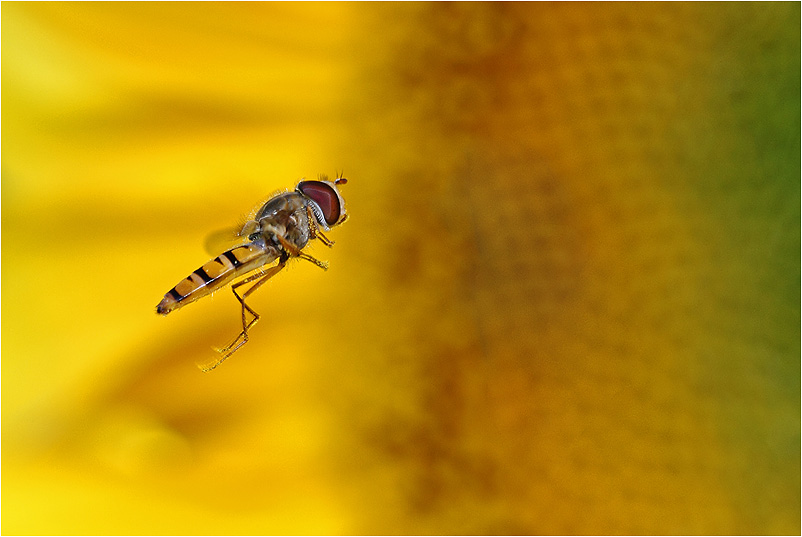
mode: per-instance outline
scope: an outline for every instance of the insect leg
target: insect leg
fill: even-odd
[[[301,252],[300,249],[295,246],[279,235],[275,235],[275,237],[285,250],[292,256],[307,260],[315,264],[324,270],[328,270],[328,263],[317,259],[307,254]]]
[[[306,207],[309,222],[310,226],[310,234],[312,239],[318,239],[330,248],[334,245],[334,241],[332,241],[323,235],[319,228],[316,220],[310,206]]]
[[[213,370],[240,348],[249,340],[248,333],[249,329],[259,321],[260,315],[245,303],[245,299],[268,280],[282,269],[286,264],[286,260],[282,260],[277,265],[262,273],[256,274],[248,277],[243,280],[232,285],[232,290],[235,296],[242,306],[242,321],[243,329],[231,343],[225,347],[217,350],[222,355],[217,361],[210,365],[199,367],[205,372]],[[240,296],[235,289],[256,280],[256,283],[247,290]],[[252,314],[253,318],[250,322],[246,322],[246,310]]]
[[[298,258],[304,259],[313,263],[324,270],[328,270],[328,262],[321,261],[307,254],[303,253],[299,253]]]

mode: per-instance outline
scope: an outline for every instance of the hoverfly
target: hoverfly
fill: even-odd
[[[173,287],[156,307],[157,314],[165,315],[212,293],[240,277],[246,277],[230,286],[241,307],[242,330],[230,344],[216,351],[221,355],[209,366],[199,366],[204,372],[213,370],[249,341],[249,330],[260,320],[260,315],[246,303],[246,299],[263,284],[283,269],[291,258],[305,259],[326,270],[329,263],[318,260],[302,251],[311,240],[317,239],[330,248],[334,243],[321,232],[343,223],[348,217],[338,186],[346,184],[347,180],[339,175],[333,182],[322,176],[317,180],[301,180],[293,191],[275,194],[256,210],[236,234],[242,243],[226,251],[203,265]],[[246,284],[253,284],[241,294],[237,290]],[[253,317],[249,322],[246,318],[246,310]],[[275,265],[263,268],[277,260]]]

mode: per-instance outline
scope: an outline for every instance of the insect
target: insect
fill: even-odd
[[[156,314],[165,315],[212,293],[240,277],[246,276],[230,286],[241,307],[242,330],[232,342],[223,348],[215,349],[221,356],[209,366],[199,366],[204,372],[213,370],[249,341],[249,330],[260,320],[260,315],[246,303],[246,299],[267,281],[283,269],[291,258],[305,259],[326,270],[329,264],[302,252],[311,240],[317,239],[330,248],[335,244],[322,233],[348,219],[343,199],[338,188],[348,180],[341,176],[330,182],[326,176],[320,176],[318,180],[301,180],[293,191],[276,194],[253,212],[236,235],[242,243],[226,251],[203,265],[168,291],[156,308]],[[247,284],[253,284],[240,294],[238,290]],[[253,316],[248,322],[246,312]],[[277,260],[277,264],[265,267]]]

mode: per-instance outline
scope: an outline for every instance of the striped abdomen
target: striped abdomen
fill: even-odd
[[[157,313],[165,315],[172,311],[212,293],[228,283],[235,278],[273,261],[278,257],[274,249],[268,249],[254,243],[248,243],[229,250],[208,262],[181,281],[167,293],[156,308]]]

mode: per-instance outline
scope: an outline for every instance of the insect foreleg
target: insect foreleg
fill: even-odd
[[[318,224],[314,216],[312,209],[307,205],[306,209],[309,223],[310,231],[310,235],[312,239],[318,239],[330,248],[334,246],[334,241],[332,241],[323,235],[318,226]]]

